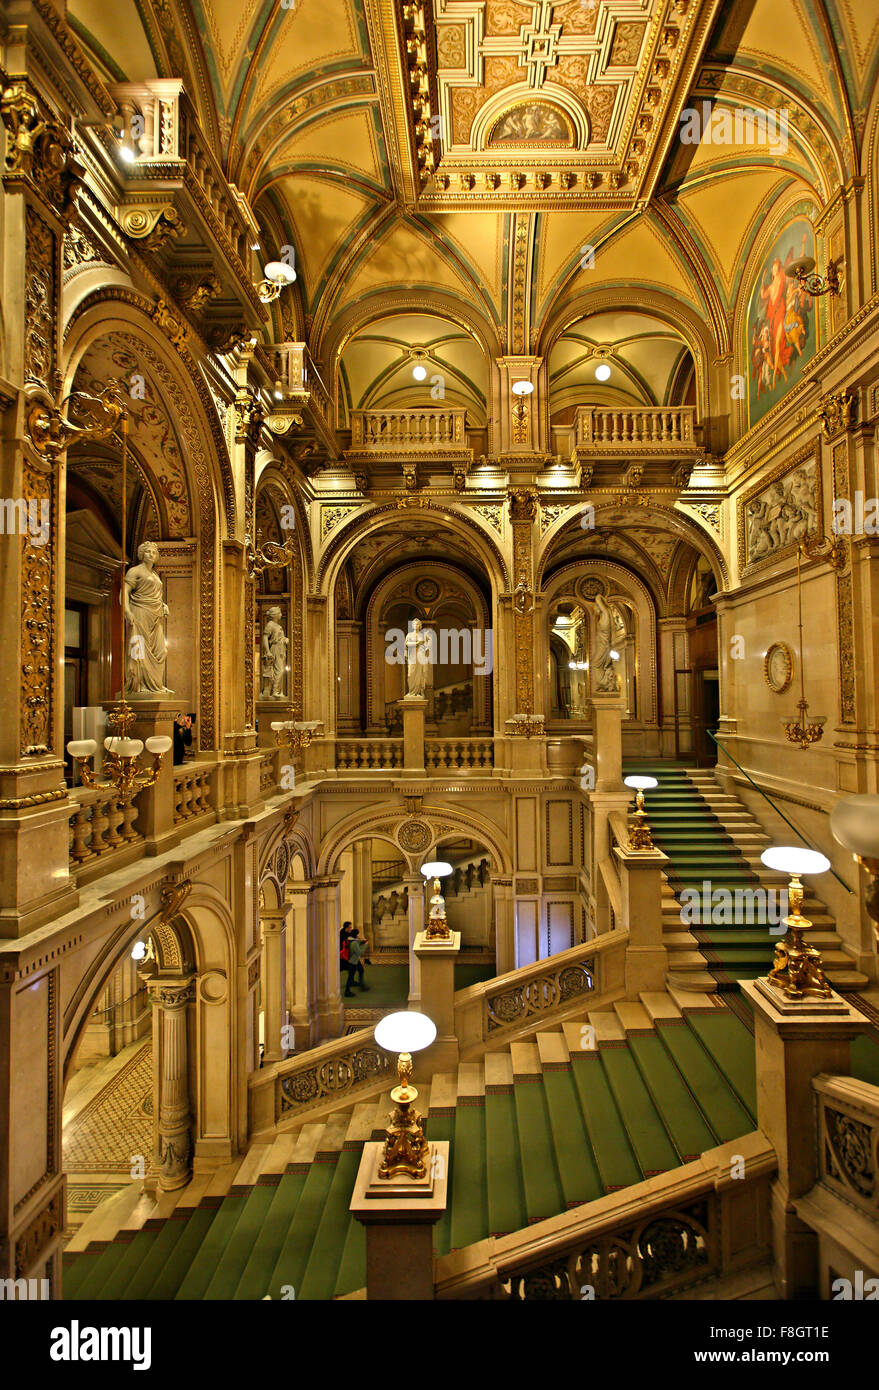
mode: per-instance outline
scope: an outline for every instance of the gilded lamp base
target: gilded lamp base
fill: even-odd
[[[776,945],[773,967],[768,976],[769,984],[782,992],[787,1000],[801,1000],[813,997],[829,998],[833,992],[823,973],[820,950],[804,943],[803,932],[813,924],[801,914],[803,890],[799,877],[793,876],[788,891],[792,910],[790,915],[783,919],[788,928],[785,938]]]
[[[427,1176],[429,1164],[429,1146],[423,1131],[421,1114],[412,1108],[418,1093],[414,1087],[404,1085],[394,1088],[390,1095],[395,1104],[386,1133],[378,1175],[382,1179],[391,1179],[402,1176],[421,1180]]]

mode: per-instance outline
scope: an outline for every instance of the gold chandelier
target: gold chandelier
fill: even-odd
[[[119,701],[107,718],[107,724],[113,732],[105,739],[104,780],[100,780],[88,765],[97,750],[97,741],[90,739],[69,741],[66,749],[78,765],[82,783],[87,787],[113,791],[121,801],[156,783],[166,754],[172,748],[172,739],[164,734],[147,738],[145,743],[129,736],[136,719],[135,713],[125,698],[126,644],[123,630],[122,653],[122,689]],[[123,408],[121,414],[122,446],[122,550],[121,569],[123,586],[126,564],[127,490],[127,453],[129,422],[127,411]],[[143,767],[138,763],[144,748],[152,757],[152,766]]]

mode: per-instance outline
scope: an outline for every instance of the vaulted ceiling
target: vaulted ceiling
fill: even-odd
[[[425,346],[441,365],[447,399],[484,415],[486,361],[491,355],[548,353],[559,410],[585,378],[595,345],[620,342],[617,392],[640,403],[684,398],[686,343],[666,322],[628,322],[618,311],[669,299],[706,324],[718,356],[731,351],[737,302],[749,281],[748,255],[768,216],[790,206],[815,216],[835,190],[859,171],[866,114],[879,63],[879,0],[639,0],[188,0],[69,0],[69,20],[109,82],[182,75],[228,176],[248,197],[269,255],[293,246],[299,279],[277,308],[274,338],[306,338],[335,391],[341,412],[399,402],[409,348]],[[734,107],[784,111],[784,128],[761,138],[732,120]],[[693,111],[728,123],[710,142],[681,135]]]

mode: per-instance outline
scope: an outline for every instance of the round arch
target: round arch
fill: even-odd
[[[134,348],[153,372],[166,397],[175,428],[185,445],[184,464],[195,508],[199,563],[198,589],[199,695],[197,734],[201,752],[214,749],[217,738],[218,661],[211,635],[216,629],[216,608],[220,600],[217,553],[220,534],[234,535],[236,520],[234,489],[226,448],[213,403],[207,398],[207,387],[187,357],[174,351],[149,317],[149,305],[135,293],[109,289],[84,298],[66,327],[64,359],[65,392],[71,390],[77,370],[88,348],[114,331],[135,336]],[[112,304],[112,320],[108,325],[107,306]],[[203,441],[211,440],[215,448],[206,449]]]
[[[414,874],[439,841],[451,834],[464,834],[475,839],[481,839],[495,860],[494,873],[509,876],[513,871],[513,858],[507,838],[495,825],[484,817],[442,805],[433,806],[414,817],[403,810],[388,813],[387,808],[354,812],[331,831],[322,849],[318,865],[318,877],[335,872],[340,855],[360,838],[389,838],[397,854],[402,854]]]
[[[690,351],[696,370],[696,395],[698,416],[704,420],[710,413],[710,365],[723,349],[715,340],[705,322],[695,310],[661,289],[629,284],[620,284],[613,286],[604,286],[599,290],[584,290],[572,298],[562,300],[567,286],[560,287],[555,303],[545,314],[539,331],[536,354],[548,362],[551,351],[557,340],[574,324],[597,313],[627,309],[633,312],[647,313],[673,327],[679,334]]]
[[[649,504],[637,509],[637,521],[647,523],[652,522],[687,542],[707,559],[712,568],[719,590],[729,587],[729,573],[726,560],[717,543],[697,521],[683,512]],[[543,586],[545,575],[550,572],[554,550],[565,532],[573,529],[576,518],[564,515],[555,519],[541,540],[536,566],[535,583],[538,590]],[[631,509],[623,511],[616,502],[596,500],[593,504],[597,523],[601,514],[603,523],[632,524],[633,517]]]

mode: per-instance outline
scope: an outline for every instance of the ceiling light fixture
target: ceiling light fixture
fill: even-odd
[[[524,379],[515,381],[512,385],[511,389],[513,394],[517,396],[526,396],[531,394],[534,389],[533,383]]]
[[[427,376],[427,369],[420,363],[413,366],[413,377],[419,381],[424,381]]]
[[[283,261],[271,261],[264,268],[265,279],[257,285],[257,293],[262,303],[270,303],[278,298],[282,290],[293,283],[296,279],[296,273],[292,266]]]
[[[599,363],[595,369],[595,378],[600,381],[605,381],[609,379],[611,375],[611,367],[606,363]]]

